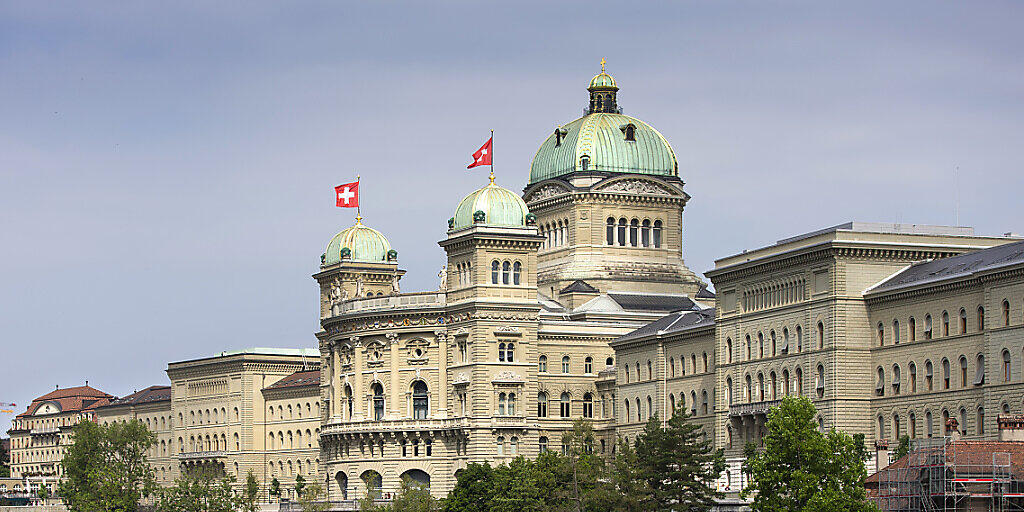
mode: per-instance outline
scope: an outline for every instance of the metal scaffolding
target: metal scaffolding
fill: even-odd
[[[884,469],[879,472],[878,489],[873,499],[880,510],[898,512],[939,511],[943,512],[978,511],[1007,512],[1024,510],[1024,482],[1014,479],[1011,469],[1010,452],[972,451],[971,442],[954,441],[947,437],[912,440],[906,465]]]

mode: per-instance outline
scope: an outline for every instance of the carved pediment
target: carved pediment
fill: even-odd
[[[567,194],[571,191],[566,187],[553,184],[548,184],[540,187],[530,193],[526,200],[528,202],[539,201],[560,195]]]
[[[603,192],[616,192],[643,195],[680,196],[678,191],[669,189],[669,188],[648,180],[638,179],[623,179],[614,181],[604,186],[600,186],[597,190]]]
[[[504,382],[505,383],[521,383],[525,381],[522,376],[512,371],[508,370],[504,370],[499,372],[494,375],[492,379],[492,383]]]

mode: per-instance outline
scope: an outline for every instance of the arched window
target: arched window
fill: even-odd
[[[548,451],[548,439],[546,436],[542,436],[538,438],[539,450],[540,453],[544,453]]]
[[[676,402],[675,395],[674,395],[670,393],[668,395],[669,399],[669,403],[671,411],[675,411],[676,406]]]
[[[708,356],[706,352],[702,353],[703,369],[704,373],[706,373],[709,371]]]
[[[757,380],[758,389],[757,390],[757,401],[765,401],[765,379],[763,373],[758,373]],[[696,411],[696,404],[693,404],[694,411]]]
[[[727,338],[726,345],[726,356],[727,363],[733,363],[733,351],[732,342],[731,338]]]
[[[613,365],[613,359],[612,357],[608,357],[607,359],[606,357],[606,367],[612,367]]]
[[[899,344],[901,341],[901,337],[900,324],[898,319],[893,319],[893,340],[894,344]]]
[[[979,332],[984,331],[985,327],[985,314],[983,305],[977,308],[977,314],[978,330]]]
[[[538,393],[538,417],[542,418],[547,417],[548,413],[548,396],[546,392],[542,391]]]
[[[790,395],[790,375],[788,369],[784,369],[782,376],[782,393],[785,397]]]
[[[796,395],[803,395],[803,382],[802,369],[798,366],[795,371],[796,391]]]
[[[942,336],[949,336],[950,329],[949,320],[949,315],[947,311],[943,311],[942,316]]]
[[[499,284],[499,268],[500,264],[497,260],[493,260],[491,264],[491,278],[492,284]]]
[[[780,349],[780,354],[785,355],[789,353],[789,347],[790,337],[789,333],[788,328],[783,328],[783,343]]]
[[[893,377],[891,386],[892,386],[893,395],[900,395],[901,377],[901,367],[897,364],[893,366]]]
[[[818,349],[824,348],[824,330],[823,323],[819,321],[817,324],[817,341]]]
[[[968,385],[968,364],[966,356],[961,355],[959,359],[960,372],[961,380],[961,387],[966,388]]]
[[[350,385],[346,384],[344,390],[344,398],[347,408],[347,419],[351,420],[353,415],[353,396],[352,389]]]
[[[499,343],[498,350],[498,361],[500,362],[504,362],[505,360],[505,343]]]
[[[914,412],[910,412],[908,416],[909,420],[909,438],[916,438],[917,430],[916,414]]]
[[[670,378],[674,378],[676,373],[676,369],[675,360],[673,357],[669,357],[669,376]]]
[[[612,216],[607,219],[606,234],[606,245],[615,245],[615,220]]]
[[[910,317],[908,321],[908,337],[910,342],[916,341],[916,321],[914,317]]]
[[[590,157],[587,155],[583,155],[580,160],[580,162],[581,170],[585,171],[588,170],[590,162]]]
[[[745,335],[746,349],[746,359],[750,361],[753,357],[752,343],[750,335]]]
[[[644,247],[649,247],[651,243],[651,221],[648,219],[644,219],[642,223],[640,232],[641,234],[641,245]]]
[[[894,439],[898,440],[901,436],[901,429],[900,418],[898,414],[893,414],[893,427]]]
[[[516,394],[513,392],[508,394],[508,403],[507,414],[513,417],[516,413]]]
[[[876,369],[877,376],[876,385],[876,396],[884,396],[885,392],[885,377],[884,370],[881,366]]]
[[[634,247],[638,246],[638,237],[639,223],[638,219],[635,218],[630,221],[629,234],[629,244]]]
[[[942,362],[943,380],[943,389],[950,390],[951,378],[951,371],[949,359],[943,358]]]
[[[924,339],[928,340],[932,339],[933,332],[932,329],[932,319],[930,314],[926,314],[925,318],[924,327]]]
[[[415,381],[412,386],[413,398],[413,415],[414,419],[426,419],[428,416],[428,392],[427,385],[422,381]]]
[[[619,246],[626,246],[626,230],[627,220],[624,218],[620,218],[618,222],[617,231],[617,238]]]
[[[758,358],[764,358],[765,354],[765,342],[763,333],[759,332],[757,333],[758,340]]]
[[[584,373],[587,374],[592,374],[593,372],[593,359],[590,355],[585,358],[584,367]]]
[[[877,325],[877,340],[879,346],[884,346],[884,329],[883,325],[880,321]]]
[[[571,411],[571,395],[567,392],[562,392],[560,399],[560,417],[565,418],[570,417]]]
[[[816,390],[817,397],[820,398],[824,397],[825,384],[824,367],[820,363],[817,367]]]
[[[661,220],[655,220],[654,223],[652,233],[652,242],[655,248],[660,248],[662,245],[662,225],[663,225]]]
[[[570,373],[570,360],[569,356],[563,356],[561,360],[561,369],[563,374],[567,374]],[[639,377],[639,369],[637,372]]]
[[[653,417],[655,414],[652,397],[651,396],[647,396],[647,406],[648,418]]]
[[[547,371],[547,359],[546,355],[542,355],[539,357],[538,366],[538,371],[542,373],[546,373]]]
[[[769,383],[770,385],[769,389],[770,393],[769,394],[771,400],[776,400],[778,397],[777,377],[775,372],[771,371],[769,375]]]
[[[884,419],[882,415],[877,416],[878,435],[878,439],[883,440],[881,439],[886,439],[885,432],[885,428]]]
[[[960,428],[961,434],[966,435],[967,433],[967,412],[965,408],[961,408],[959,412],[960,418]]]
[[[507,394],[503,392],[499,394],[498,401],[498,406],[497,415],[506,415]]]
[[[648,380],[653,380],[653,370],[652,361],[648,359],[647,364],[648,376]]]
[[[802,329],[800,325],[797,325],[795,329],[796,331],[797,352],[802,352],[803,347],[802,334]]]
[[[512,342],[508,342],[505,346],[505,362],[514,362],[515,358],[514,353],[515,355],[515,344]]]
[[[630,404],[629,399],[624,400],[625,413],[625,417],[627,422],[631,419]]]
[[[506,285],[510,284],[511,263],[507,260],[502,263],[502,284]]]
[[[926,389],[928,391],[932,391],[934,386],[933,381],[933,366],[930,360],[926,360],[925,367]]]
[[[625,129],[625,141],[635,141],[635,128],[632,124],[628,124]]]
[[[371,387],[374,414],[374,418],[377,422],[383,420],[384,416],[385,406],[384,391],[382,385],[379,383],[373,383]]]
[[[983,406],[978,406],[977,411],[977,433],[980,435],[984,434],[984,422],[985,418]]]
[[[726,381],[726,387],[725,391],[726,395],[726,402],[729,406],[733,404],[733,384],[730,376]]]
[[[754,402],[754,396],[751,376],[746,374],[745,380],[744,397],[748,403]]]
[[[909,373],[909,377],[910,393],[917,393],[917,368],[915,362],[910,362],[908,367]]]
[[[931,411],[926,411],[926,422],[925,429],[926,437],[933,437],[933,417]]]
[[[967,334],[967,314],[965,309],[961,307],[959,314],[960,334]]]
[[[513,275],[512,273],[513,280],[513,284],[517,286],[521,284],[521,280],[522,266],[521,262],[517,261],[513,263]]]
[[[1004,382],[1011,382],[1011,356],[1009,350],[1003,350],[1002,354],[1003,366],[1003,370],[1002,370]]]
[[[1004,300],[1002,304],[1002,318],[1003,326],[1010,326],[1010,305],[1008,300]]]
[[[583,418],[593,418],[593,398],[591,393],[585,393],[583,397]]]

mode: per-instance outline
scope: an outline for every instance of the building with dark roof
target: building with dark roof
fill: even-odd
[[[985,442],[997,439],[996,416],[1021,413],[1024,406],[1024,241],[1006,237],[976,236],[971,228],[851,222],[781,240],[774,244],[723,258],[708,273],[716,292],[714,312],[680,310],[610,342],[616,350],[618,407],[616,432],[634,436],[652,414],[667,415],[674,407],[686,407],[725,451],[729,465],[720,487],[735,493],[744,485],[741,469],[744,445],[761,441],[768,412],[782,397],[793,394],[809,396],[818,410],[818,426],[863,434],[879,450],[868,464],[870,471],[888,464],[888,449],[902,436],[926,438],[943,435],[942,425],[953,419],[966,440]]]

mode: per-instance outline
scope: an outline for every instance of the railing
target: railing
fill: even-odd
[[[47,435],[58,434],[61,430],[58,428],[35,428],[30,431],[30,435]]]
[[[386,310],[416,308],[431,305],[444,306],[446,294],[441,292],[415,292],[390,296],[355,298],[342,303],[341,313],[376,310]]]
[[[182,461],[193,460],[212,459],[223,458],[227,456],[227,452],[222,450],[217,451],[187,452],[177,454],[177,458]]]
[[[492,420],[492,425],[499,427],[526,427],[526,420],[524,416],[495,416]]]
[[[729,412],[730,416],[740,416],[765,415],[769,412],[771,408],[778,406],[781,402],[781,400],[770,400],[751,403],[739,404],[733,404],[729,406]]]
[[[468,427],[468,421],[463,418],[453,418],[449,419],[398,420],[364,421],[337,423],[321,426],[321,435],[373,432],[423,431],[440,430],[453,430]]]

